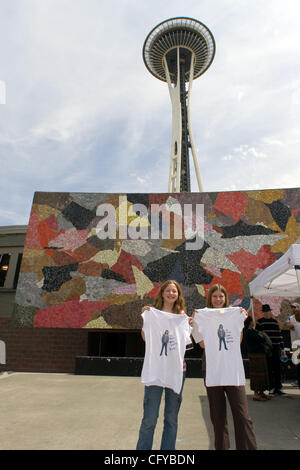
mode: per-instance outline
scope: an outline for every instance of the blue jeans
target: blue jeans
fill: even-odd
[[[170,389],[158,386],[146,386],[144,396],[144,413],[139,433],[139,437],[136,449],[139,450],[151,450],[152,448],[154,432],[156,427],[163,390],[165,390],[164,424],[160,450],[175,450],[178,422],[178,415],[182,399],[182,393],[185,377],[185,373],[184,371],[182,387],[179,395]]]

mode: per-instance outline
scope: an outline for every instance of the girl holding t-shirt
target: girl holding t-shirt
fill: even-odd
[[[209,402],[210,415],[214,430],[215,438],[215,446],[216,450],[228,450],[230,446],[228,427],[226,413],[226,395],[229,402],[233,416],[236,446],[237,450],[256,450],[256,441],[252,421],[248,413],[248,407],[247,398],[245,390],[245,386],[229,386],[206,386],[207,394]],[[229,301],[226,289],[222,285],[216,284],[209,289],[207,300],[207,307],[221,309],[229,306]],[[202,358],[204,376],[205,378],[205,349]],[[205,348],[205,342],[200,340],[200,347]]]
[[[176,393],[170,388],[153,385],[149,386],[145,386],[144,401],[143,405],[144,409],[144,413],[139,433],[139,437],[136,450],[150,450],[152,447],[154,433],[158,417],[163,390],[165,390],[164,424],[161,445],[161,449],[168,450],[175,450],[175,441],[176,443],[178,415],[182,399],[182,392],[185,376],[185,362],[180,372],[184,374],[180,394]],[[185,314],[185,304],[181,289],[178,283],[173,280],[168,280],[161,286],[153,306],[155,308],[164,312],[169,312],[175,314]],[[145,342],[145,334],[142,329],[141,335]],[[142,312],[151,308],[147,305]]]

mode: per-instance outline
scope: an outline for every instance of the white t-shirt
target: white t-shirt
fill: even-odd
[[[230,307],[221,309],[211,309],[207,308],[196,310],[194,318],[194,323],[196,324],[198,331],[203,338],[205,347],[206,365],[206,386],[239,386],[245,384],[245,375],[240,347],[240,336],[244,325],[244,321],[246,317],[245,313],[240,310],[240,307]]]
[[[145,355],[141,377],[142,383],[147,386],[154,385],[170,388],[176,393],[180,393],[182,385],[183,371],[183,364],[186,347],[191,341],[190,337],[191,329],[189,325],[187,314],[177,314],[161,311],[153,307],[148,310],[145,310],[142,315],[144,321],[143,328],[145,335]]]

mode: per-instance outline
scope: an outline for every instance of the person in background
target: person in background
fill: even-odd
[[[279,312],[276,316],[276,319],[280,328],[282,336],[283,336],[283,341],[285,348],[291,349],[291,344],[292,340],[291,335],[291,331],[287,324],[289,319],[289,318],[293,312],[293,308],[289,300],[287,299],[283,299],[280,304],[280,308]]]
[[[288,327],[294,331],[296,337],[296,341],[300,339],[300,306],[299,304],[294,304],[294,315],[291,316],[288,323]],[[299,362],[296,366],[296,367],[298,386],[300,389],[300,364]],[[297,349],[297,353],[298,355],[298,351]]]
[[[281,332],[278,322],[273,316],[269,304],[263,304],[262,307],[262,311],[263,317],[257,320],[256,325],[256,330],[264,332],[268,335],[272,342],[272,356],[267,358],[270,387],[269,392],[269,396],[288,396],[282,389],[281,372],[280,355],[286,355],[284,349],[283,338]]]
[[[297,339],[300,339],[300,304],[299,307],[294,308],[294,312],[292,316],[289,319],[289,320],[288,324],[291,329],[294,330],[295,334]]]
[[[269,380],[266,350],[265,346],[267,339],[270,341],[268,337],[262,333],[254,329],[254,321],[249,315],[244,322],[243,339],[245,344],[249,362],[250,384],[250,389],[254,391],[253,400],[256,401],[266,401],[270,399],[264,392],[265,390],[269,390]],[[270,344],[269,354],[272,354],[272,344]]]

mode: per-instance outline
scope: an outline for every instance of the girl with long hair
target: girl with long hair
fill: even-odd
[[[166,450],[171,450],[175,449],[178,423],[178,415],[182,399],[182,391],[185,378],[185,361],[183,361],[177,373],[182,375],[182,384],[180,393],[176,393],[171,388],[155,385],[145,386],[143,408],[143,417],[140,428],[138,441],[136,450],[152,449],[154,433],[159,413],[159,410],[163,391],[165,391],[164,423],[161,444],[161,449]],[[180,285],[174,280],[168,280],[162,284],[156,297],[154,303],[154,308],[164,312],[171,313],[177,315],[185,315],[185,304]],[[166,352],[168,337],[168,331],[165,331],[163,337],[163,347]],[[144,341],[150,341],[145,335],[145,333],[142,329],[141,333]],[[143,308],[143,312],[151,308],[147,306]]]

